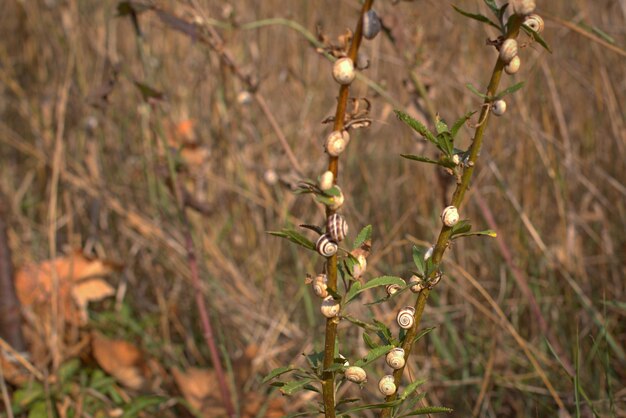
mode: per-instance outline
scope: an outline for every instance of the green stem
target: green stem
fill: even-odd
[[[460,209],[466,192],[469,188],[479,154],[482,146],[484,135],[490,115],[490,99],[485,99],[479,118],[479,124],[476,129],[470,149],[469,161],[457,186],[452,198],[451,205]],[[420,292],[415,304],[414,326],[408,330],[402,346],[405,351],[405,360],[407,365],[415,337],[417,334],[430,289],[426,288]],[[432,279],[438,272],[445,251],[448,247],[453,227],[442,225],[433,253],[434,270],[429,278]],[[498,59],[495,65],[485,95],[489,97],[496,95],[505,64],[502,60]],[[506,38],[514,38],[518,36],[522,20],[519,16],[513,15],[509,20],[509,26]],[[405,367],[394,371],[393,375],[396,387],[400,386]],[[392,412],[392,408],[382,409],[381,418],[389,418]],[[395,400],[397,393],[386,397],[386,403]]]

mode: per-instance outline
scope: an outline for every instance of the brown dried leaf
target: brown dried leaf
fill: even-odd
[[[191,406],[199,412],[205,417],[222,416],[226,413],[224,409],[221,405],[221,397],[220,392],[214,371],[209,369],[202,369],[192,367],[183,372],[177,368],[172,368],[172,374],[177,385],[183,396]]]
[[[79,310],[80,321],[83,325],[87,323],[88,319],[87,307],[88,303],[102,300],[115,294],[115,289],[105,281],[101,279],[92,279],[77,284],[72,287],[71,292],[74,300]]]
[[[93,355],[100,367],[117,380],[123,385],[132,389],[139,389],[145,386],[147,369],[143,352],[134,345],[126,341],[117,339],[110,339],[98,333],[94,332],[92,335],[92,349]]]

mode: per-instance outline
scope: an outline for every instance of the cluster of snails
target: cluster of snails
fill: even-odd
[[[342,241],[346,236],[348,231],[348,225],[345,219],[340,214],[334,213],[327,218],[326,232],[319,237],[316,243],[316,249],[320,255],[327,257],[331,257],[337,253],[338,247],[338,242]]]

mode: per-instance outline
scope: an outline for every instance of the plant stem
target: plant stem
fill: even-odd
[[[335,373],[330,371],[324,371],[322,374],[322,386],[324,409],[326,418],[335,418],[335,390],[334,379]],[[337,332],[338,317],[327,319],[326,324],[324,351],[323,369],[326,370],[333,364]],[[357,60],[358,50],[362,40],[363,26],[363,16],[367,11],[371,9],[374,0],[366,0],[363,5],[361,11],[354,35],[348,52],[348,56],[355,64]],[[349,85],[342,85],[340,88],[333,129],[336,131],[342,131],[344,127],[344,123],[349,95]],[[337,291],[337,274],[338,270],[337,261],[337,254],[327,259],[327,284],[328,288],[335,292]],[[339,171],[338,157],[329,156],[328,166],[328,170],[332,172],[336,183],[338,177]],[[326,214],[327,218],[335,212],[327,207]]]
[[[469,161],[463,172],[461,179],[456,188],[452,198],[451,205],[460,208],[463,203],[464,196],[469,187],[481,148],[490,113],[490,99],[485,99],[478,119],[479,123],[476,129],[470,149]],[[415,304],[414,326],[408,330],[402,346],[405,351],[405,360],[407,365],[413,343],[419,327],[430,289],[426,288],[420,292]],[[431,275],[431,279],[437,274],[444,254],[449,245],[452,228],[442,225],[433,253],[434,271]],[[494,67],[485,95],[490,97],[496,94],[505,64],[499,57]],[[512,15],[508,23],[508,32],[505,38],[514,38],[518,36],[522,20],[518,15]],[[405,366],[403,368],[395,370],[393,374],[396,387],[400,386],[401,381]],[[391,416],[392,408],[382,409],[381,418],[387,418]],[[397,393],[386,397],[386,403],[395,400]]]

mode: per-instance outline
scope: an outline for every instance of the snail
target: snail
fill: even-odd
[[[347,57],[338,59],[333,66],[333,77],[337,83],[343,85],[347,85],[351,83],[356,77],[356,73],[353,61]]]
[[[392,369],[397,370],[402,368],[405,364],[405,353],[404,349],[400,348],[395,348],[386,354],[386,362]]]
[[[320,310],[323,316],[327,318],[333,318],[337,316],[340,310],[340,303],[335,300],[332,296],[328,296],[323,299]]]
[[[389,296],[391,296],[393,295],[402,289],[403,288],[399,285],[395,284],[390,284],[386,286],[386,291]]]
[[[443,222],[445,226],[450,227],[451,227],[457,224],[459,220],[459,214],[457,208],[454,206],[447,206],[443,211],[441,215],[442,222]]]
[[[360,384],[366,381],[367,376],[365,371],[363,368],[356,366],[351,366],[346,369],[344,373],[346,379],[352,382]]]
[[[535,10],[536,6],[535,0],[512,0],[510,3],[513,13],[520,15],[527,15],[531,13]]]
[[[429,248],[425,253],[424,256],[424,261],[426,261],[432,257],[434,250],[434,245],[430,247]]]
[[[399,326],[404,329],[410,329],[414,324],[415,318],[414,320],[415,310],[413,307],[407,306],[399,311],[397,315],[396,320]]]
[[[504,69],[507,74],[511,75],[517,73],[519,70],[521,63],[519,56],[515,56],[505,67]]]
[[[542,32],[544,28],[544,22],[540,15],[535,14],[531,14],[525,18],[524,23],[527,27],[538,33]]]
[[[518,54],[518,42],[514,39],[506,39],[500,47],[499,56],[502,61],[507,64]]]
[[[350,134],[345,130],[341,131],[334,131],[329,134],[326,139],[324,146],[327,153],[331,156],[336,157],[340,155],[346,148],[350,140]]]
[[[414,293],[418,293],[425,288],[422,278],[421,278],[416,275],[412,275],[410,279],[409,278],[410,290]]]
[[[358,56],[357,54],[356,68],[360,70],[364,70],[370,67],[370,60],[368,56],[363,52],[359,50]]]
[[[331,189],[334,184],[334,175],[332,171],[328,170],[323,173],[319,178],[319,187],[322,191],[326,191],[330,189]]]
[[[492,113],[497,116],[499,116],[503,115],[506,111],[507,105],[505,101],[501,99],[494,101],[491,106]]]
[[[331,197],[332,201],[332,202],[328,204],[328,208],[334,211],[338,210],[344,203],[345,198],[339,186],[334,186],[339,190],[339,194],[336,196]]]
[[[461,162],[461,158],[459,154],[455,154],[452,156],[452,160],[453,164],[457,165],[458,166]]]
[[[328,217],[327,222],[327,233],[334,241],[339,242],[343,240],[346,236],[348,231],[348,225],[344,217],[336,213],[335,213]]]
[[[334,255],[338,251],[338,246],[336,242],[332,240],[330,236],[326,234],[322,234],[319,238],[316,243],[316,249],[320,255],[326,257],[330,257]]]
[[[367,265],[367,261],[365,256],[363,254],[359,254],[357,257],[358,263],[354,265],[353,270],[353,277],[357,279],[361,277],[366,270]]]
[[[382,25],[379,17],[374,10],[370,9],[363,16],[363,36],[369,40],[374,39],[381,29]]]
[[[318,274],[315,278],[312,283],[313,290],[316,295],[321,298],[325,298],[328,296],[327,285],[327,274]]]
[[[434,277],[430,280],[428,284],[428,288],[431,289],[438,284],[442,277],[442,273],[440,272],[438,272],[435,277]]]
[[[381,393],[387,396],[392,395],[396,392],[396,387],[393,375],[384,375],[380,380],[378,386]]]

